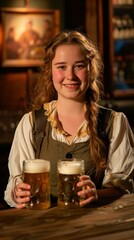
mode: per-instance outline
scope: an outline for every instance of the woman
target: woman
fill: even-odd
[[[82,158],[85,162],[85,175],[81,177],[78,187],[81,189],[78,193],[79,197],[84,197],[80,204],[83,206],[102,197],[120,195],[123,193],[129,193],[134,192],[133,182],[134,172],[134,137],[125,115],[111,110],[101,108],[98,104],[100,99],[100,94],[101,88],[100,79],[103,67],[99,52],[88,36],[75,31],[69,32],[61,32],[46,46],[45,50],[44,65],[41,77],[32,96],[32,110],[39,109],[43,106],[47,120],[45,131],[45,135],[39,157],[41,158],[48,159],[51,163],[52,172],[51,177],[51,194],[53,198],[57,197],[57,181],[56,183],[57,160],[62,158],[69,157]],[[35,158],[35,147],[33,133],[33,121],[32,112],[28,112],[21,120],[16,130],[9,158],[9,166],[10,176],[5,195],[5,199],[9,205],[18,208],[23,208],[29,200],[30,192],[30,185],[20,182],[15,189],[13,182],[13,177],[21,173],[23,159],[31,159]],[[101,125],[100,115],[105,120]],[[107,118],[105,112],[109,113]]]

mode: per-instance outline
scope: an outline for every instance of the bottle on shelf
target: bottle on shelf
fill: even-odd
[[[134,38],[134,23],[132,17],[128,15],[125,15],[121,16],[114,16],[113,19],[113,33],[114,39],[129,39]]]

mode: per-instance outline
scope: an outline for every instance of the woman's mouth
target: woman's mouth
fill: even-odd
[[[73,83],[75,84],[63,84],[66,88],[73,89],[75,89],[79,87],[81,85],[77,83]]]

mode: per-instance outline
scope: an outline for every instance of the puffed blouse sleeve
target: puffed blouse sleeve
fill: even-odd
[[[128,121],[126,116],[121,112],[117,112],[113,111],[109,122],[109,126],[108,128],[110,129],[109,134],[110,143],[109,148],[109,152],[107,162],[107,166],[105,171],[105,175],[103,181],[103,187],[110,187],[119,188],[125,193],[134,193],[134,135],[131,129]]]

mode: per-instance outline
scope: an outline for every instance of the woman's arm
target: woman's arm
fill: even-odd
[[[108,158],[107,163],[107,167],[105,171],[105,175],[103,181],[103,187],[106,188],[115,188],[121,189],[122,192],[127,193],[133,193],[134,191],[134,180],[133,182],[134,176],[134,136],[127,119],[125,115],[122,113],[114,112],[113,121],[111,124],[110,141]]]
[[[114,197],[123,195],[123,193],[120,189],[110,188],[104,188],[106,189],[101,189],[97,190],[98,199],[104,198],[107,197],[105,198],[110,197]]]
[[[103,189],[96,189],[95,184],[91,180],[89,176],[81,176],[81,180],[78,184],[81,190],[77,194],[83,199],[80,204],[83,206],[89,204],[90,202],[104,198],[120,196],[126,193],[133,193],[134,191],[134,136],[127,120],[126,116],[122,113],[114,112],[114,115],[109,127],[110,131],[109,138],[110,136],[110,142],[108,158],[107,165],[102,185]]]
[[[5,192],[4,200],[12,207],[14,207],[16,206],[16,202],[14,198],[14,177],[21,174],[22,172],[22,168],[23,160],[33,158],[31,159],[35,158],[33,143],[32,126],[31,113],[26,113],[22,118],[16,129],[13,141],[10,152],[9,157],[8,167],[9,169],[9,179]],[[22,182],[21,178],[20,181],[17,182]]]

